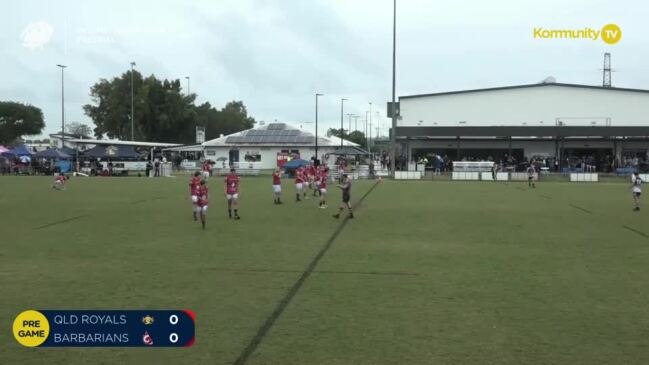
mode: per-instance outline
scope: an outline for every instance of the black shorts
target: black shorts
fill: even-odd
[[[528,176],[528,180],[533,180],[533,176]]]
[[[349,203],[351,199],[350,195],[343,195],[342,200],[343,203]]]
[[[637,197],[640,197],[641,196],[641,192],[633,192],[633,195]]]

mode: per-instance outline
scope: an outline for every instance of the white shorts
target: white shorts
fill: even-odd
[[[198,213],[203,212],[203,213],[207,212],[208,206],[206,205],[204,206],[197,206],[195,207],[195,211]]]
[[[202,171],[203,180],[204,178],[206,181],[209,177],[209,172],[207,171]]]
[[[194,195],[192,195],[191,198],[191,200],[193,204],[197,203],[198,200],[198,196]]]
[[[320,188],[322,189],[319,189],[322,194],[326,194],[327,193],[327,189]]]
[[[281,185],[275,185],[271,186],[273,187],[273,192],[276,193],[281,193]]]
[[[296,183],[295,185],[297,190],[300,191],[303,189],[303,183]]]
[[[234,193],[236,194],[226,194],[226,199],[229,200],[237,200],[238,198],[238,193]]]

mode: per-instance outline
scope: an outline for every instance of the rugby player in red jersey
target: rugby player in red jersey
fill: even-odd
[[[313,174],[314,184],[313,188],[314,188],[314,195],[315,197],[316,193],[321,196],[320,187],[320,183],[322,175],[323,172],[322,167],[314,167],[313,170]]]
[[[189,184],[190,190],[190,195],[192,203],[192,208],[193,218],[196,222],[197,218],[197,211],[196,206],[197,208],[199,190],[201,182],[200,172],[196,171],[193,176],[190,180]]]
[[[319,208],[324,209],[325,209],[329,206],[326,205],[327,187],[328,177],[327,172],[328,174],[328,168],[325,168],[320,172],[319,177],[319,181],[318,188],[320,193],[320,197]]]
[[[272,186],[273,190],[274,204],[282,204],[281,199],[281,177],[279,168],[276,168],[272,175]]]
[[[318,171],[316,167],[312,164],[309,167],[308,171],[309,177],[309,183],[310,187],[313,191],[313,195],[314,197],[319,190],[317,184],[318,175]]]
[[[306,200],[306,193],[304,189],[304,184],[305,180],[304,175],[304,171],[301,167],[297,169],[296,168],[295,175],[296,197],[297,202],[301,201],[300,197],[301,193]]]
[[[238,205],[239,183],[239,178],[236,174],[236,169],[232,168],[227,176],[226,175],[224,193],[226,197],[228,204],[228,210],[229,218],[233,218],[239,221],[240,217],[238,214]],[[234,216],[231,214],[234,209]]]
[[[59,173],[55,178],[52,188],[56,189],[57,190],[65,190],[66,180],[65,174],[63,173]]]
[[[201,180],[200,183],[197,194],[198,194],[198,199],[196,207],[196,211],[200,214],[201,223],[203,229],[205,229],[206,221],[206,214],[208,206],[208,188],[205,180]]]

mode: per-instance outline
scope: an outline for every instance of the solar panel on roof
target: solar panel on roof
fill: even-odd
[[[233,136],[231,137],[227,137],[225,142],[228,143],[242,143],[243,141],[243,137],[237,136]]]
[[[267,129],[270,130],[281,130],[285,129],[286,125],[283,123],[272,123],[268,125]]]

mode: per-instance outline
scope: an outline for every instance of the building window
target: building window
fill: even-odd
[[[261,160],[261,155],[259,151],[247,151],[244,157],[244,161],[249,162],[260,162]]]

